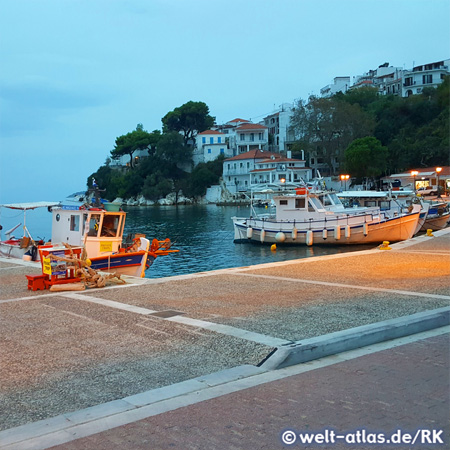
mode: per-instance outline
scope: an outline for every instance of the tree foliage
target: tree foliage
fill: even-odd
[[[359,179],[366,177],[373,178],[380,176],[386,169],[388,151],[387,147],[383,147],[380,141],[373,137],[365,137],[353,141],[345,151],[345,169],[354,176]]]
[[[195,139],[196,134],[212,127],[215,122],[215,117],[210,116],[208,106],[203,102],[196,102],[190,101],[166,114],[162,119],[164,133],[173,132],[179,132],[183,134],[184,139],[184,143],[186,146]]]
[[[345,149],[355,139],[370,135],[375,125],[373,118],[356,103],[352,104],[335,98],[320,98],[311,96],[307,103],[302,100],[298,101],[295,107],[291,123],[291,127],[295,134],[299,145],[312,157],[321,158],[328,167],[329,173],[335,175],[339,164],[343,162]]]
[[[340,93],[330,98],[311,97],[308,102],[300,100],[295,107],[292,124],[296,137],[295,150],[304,149],[309,157],[320,157],[328,166],[331,174],[336,173],[336,161],[341,164],[344,150],[356,139],[373,136],[388,150],[385,163],[386,174],[408,170],[415,167],[425,167],[450,164],[449,138],[450,134],[449,125],[449,102],[450,96],[449,87],[449,76],[436,88],[424,89],[422,94],[404,98],[396,96],[379,96],[376,89],[370,87],[351,90],[344,94]]]
[[[143,129],[143,124],[138,124],[135,130],[124,135],[117,137],[115,141],[115,146],[111,152],[111,158],[117,159],[124,155],[130,155],[130,168],[134,168],[134,163],[133,154],[138,150],[150,150],[155,147],[160,138],[160,134],[159,130],[155,130],[153,133],[149,133]]]

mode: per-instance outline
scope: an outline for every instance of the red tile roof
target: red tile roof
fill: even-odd
[[[225,133],[222,133],[216,130],[206,130],[200,133],[197,134],[199,135],[208,134],[208,135],[212,134],[216,135],[218,134],[222,135]]]
[[[274,162],[272,161],[279,162],[302,162],[303,160],[294,159],[290,158],[283,157],[281,156],[277,156],[275,160],[271,159],[267,159],[263,161],[259,161],[260,164]]]
[[[265,151],[263,151],[259,149],[255,149],[248,151],[249,152],[242,153],[231,158],[226,159],[225,161],[239,160],[252,159],[265,159],[270,158],[273,154],[273,156],[277,156],[277,154],[271,152]]]
[[[247,120],[238,118],[233,120],[232,120],[226,123],[245,122],[250,122]]]
[[[257,124],[246,123],[236,128],[236,131],[241,131],[255,129],[268,129],[265,126]]]

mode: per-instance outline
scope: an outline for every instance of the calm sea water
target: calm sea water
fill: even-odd
[[[137,207],[127,208],[127,219],[125,232],[133,232],[145,233],[151,240],[155,237],[159,239],[170,238],[180,252],[157,258],[152,266],[146,273],[147,277],[154,278],[227,268],[237,267],[323,255],[373,248],[373,246],[331,246],[327,247],[319,246],[312,247],[300,246],[278,247],[277,252],[272,252],[269,245],[247,244],[237,244],[233,243],[234,233],[231,217],[236,216],[248,217],[251,208],[243,206],[239,207],[207,205],[195,206],[161,207],[141,208]]]
[[[243,206],[239,207],[207,205],[197,206],[157,207],[126,207],[127,217],[124,234],[133,233],[145,233],[149,239],[157,238],[161,239],[170,238],[180,252],[157,258],[145,275],[150,278],[157,278],[227,268],[290,260],[367,249],[374,246],[315,246],[311,247],[301,246],[278,247],[277,252],[272,252],[269,245],[245,244],[234,244],[233,239],[234,234],[231,216],[248,216],[251,208]],[[42,238],[47,241],[51,236],[51,214],[45,209],[27,211],[26,223],[34,239]],[[4,238],[4,232],[19,223],[23,223],[23,212],[1,208],[0,222],[3,227],[2,238]],[[22,236],[21,226],[13,233],[17,236]]]

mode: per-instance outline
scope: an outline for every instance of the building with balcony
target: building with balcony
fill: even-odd
[[[196,145],[193,154],[193,164],[195,166],[202,162],[207,162],[215,160],[220,155],[227,157],[233,156],[232,150],[227,147],[226,134],[220,132],[216,130],[206,130],[196,135]]]
[[[311,179],[311,169],[305,166],[305,161],[292,159],[289,151],[287,158],[279,154],[258,149],[253,149],[248,152],[237,155],[224,161],[223,166],[223,180],[226,187],[231,193],[247,192],[259,184],[263,184],[267,183],[276,184],[281,183],[282,178],[286,183],[298,183],[302,178],[305,182]]]
[[[404,70],[403,77],[402,96],[405,97],[422,93],[423,89],[427,87],[435,88],[443,81],[446,76],[450,75],[450,59],[417,66],[416,66],[411,70]]]
[[[268,150],[277,153],[285,153],[289,148],[289,143],[294,140],[293,134],[290,130],[291,119],[293,114],[293,104],[285,103],[280,106],[279,110],[264,118],[262,124],[268,128]]]
[[[401,87],[402,69],[399,67],[389,66],[389,63],[385,62],[376,69],[370,70],[362,75],[355,76],[351,89],[355,89],[363,87],[375,87],[381,95],[393,94],[397,96],[400,92]]]

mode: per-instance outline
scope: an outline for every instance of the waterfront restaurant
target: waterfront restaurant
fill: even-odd
[[[402,187],[408,187],[416,190],[422,187],[435,186],[440,186],[442,194],[448,194],[450,191],[450,166],[435,166],[437,167],[417,168],[419,169],[414,168],[409,171],[390,175],[389,177],[386,177],[382,180],[387,183],[396,181],[400,179]]]

